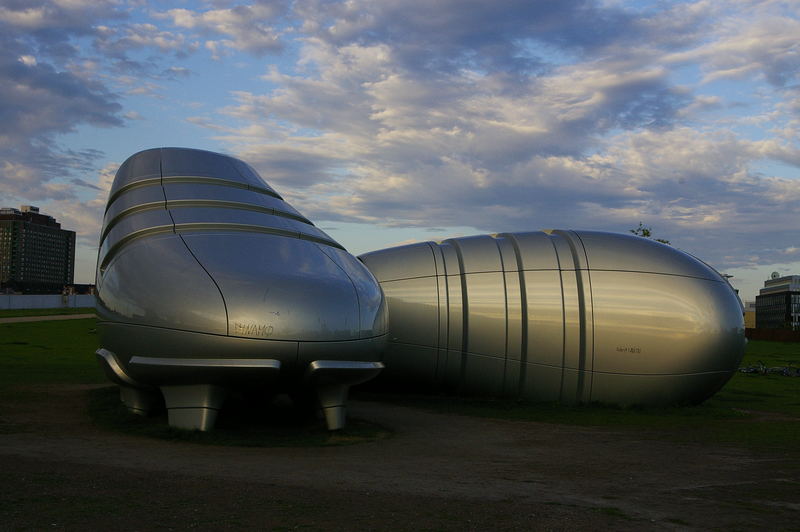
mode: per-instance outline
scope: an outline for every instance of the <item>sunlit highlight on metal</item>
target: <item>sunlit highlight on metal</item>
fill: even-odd
[[[380,282],[389,306],[389,343],[383,359],[386,369],[379,379],[391,379],[403,385],[547,401],[653,405],[701,402],[714,393],[729,379],[739,365],[745,347],[743,313],[740,300],[726,280],[703,262],[674,248],[641,237],[600,232],[555,230],[551,231],[476,236],[402,246],[368,253],[359,257]]]
[[[383,368],[379,358],[386,341],[386,307],[381,291],[372,274],[340,245],[293,208],[244,162],[221,154],[182,148],[159,148],[136,153],[121,165],[112,186],[103,223],[96,273],[100,342],[97,358],[109,378],[120,386],[122,399],[132,412],[148,413],[163,395],[173,427],[209,430],[229,390],[296,390],[306,387],[316,389],[331,430],[343,427],[345,398],[349,386],[373,377]]]

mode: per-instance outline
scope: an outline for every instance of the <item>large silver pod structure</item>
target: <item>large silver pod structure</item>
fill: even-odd
[[[101,235],[96,277],[101,348],[96,355],[110,379],[120,385],[123,402],[133,411],[146,412],[163,392],[171,426],[209,430],[228,389],[313,387],[317,389],[329,428],[340,428],[344,422],[344,403],[349,385],[372,378],[382,367],[379,361],[386,339],[385,302],[376,280],[359,261],[282,199],[250,166],[232,157],[199,150],[161,147],[136,153],[120,166],[111,189]]]
[[[704,263],[672,247],[637,236],[588,231],[551,231],[486,235],[415,244],[368,253],[359,257],[379,280],[389,305],[389,342],[384,359],[387,368],[382,376],[429,387],[536,400],[650,405],[700,402],[716,392],[737,369],[745,347],[743,316],[740,301],[725,279]]]

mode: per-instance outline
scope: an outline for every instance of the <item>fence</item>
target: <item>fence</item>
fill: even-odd
[[[96,303],[94,295],[63,295],[57,294],[35,295],[4,294],[0,296],[0,309],[23,309],[46,308],[64,308],[95,307]]]

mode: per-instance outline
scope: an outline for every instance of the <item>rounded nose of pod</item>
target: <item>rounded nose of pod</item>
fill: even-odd
[[[738,368],[745,348],[743,310],[739,298],[724,278],[712,268],[694,257],[669,246],[634,236],[594,232],[572,232],[585,252],[591,283],[594,352],[592,400],[623,403],[660,404],[677,402],[700,402],[716,392]]]

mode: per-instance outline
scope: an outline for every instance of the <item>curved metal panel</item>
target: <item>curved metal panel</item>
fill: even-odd
[[[232,205],[241,205],[241,207],[252,206],[277,213],[287,214],[292,217],[309,222],[300,213],[285,201],[274,196],[249,189],[230,186],[224,184],[172,182],[167,181],[163,184],[164,194],[169,206],[174,207],[189,206],[194,202],[200,206],[205,201],[212,205],[216,204],[221,205],[228,203]]]
[[[101,367],[109,380],[121,386],[135,388],[140,388],[144,386],[130,377],[125,371],[117,359],[114,353],[104,348],[100,348],[95,353]]]
[[[99,277],[97,300],[103,320],[221,334],[227,334],[227,323],[225,305],[219,291],[209,276],[188,251],[176,234],[153,236],[133,242],[118,253]],[[111,347],[112,351],[119,354],[120,350]]]
[[[518,255],[518,264],[513,269],[506,265],[506,271],[513,271],[518,269],[527,270],[551,270],[559,268],[551,238],[545,232],[535,232],[509,233],[501,233],[497,236],[506,238],[512,242]]]
[[[346,340],[359,338],[360,322],[358,300],[354,286],[345,273],[312,242],[266,234],[236,233],[198,233],[182,235],[194,255],[219,286],[225,297],[229,319],[229,334],[233,336],[253,337],[284,340],[322,341],[327,340]]]
[[[274,193],[275,193],[274,189],[262,179],[252,166],[241,160],[233,158],[231,158],[232,163],[244,180],[252,186],[263,188]]]
[[[519,272],[514,271],[504,273],[506,309],[506,359],[503,395],[516,395],[521,382],[521,364],[523,360],[523,355],[527,357],[528,328],[527,319],[527,311],[523,312],[523,299]]]
[[[525,376],[523,384],[519,389],[518,396],[527,400],[536,401],[554,402],[563,400],[562,396],[563,376],[564,370],[560,367],[545,365],[531,364],[525,363],[522,370]],[[564,401],[569,403],[575,401]]]
[[[151,383],[162,384],[190,384],[201,381],[207,384],[229,384],[244,381],[251,381],[257,378],[265,384],[277,378],[281,367],[280,361],[274,359],[208,358],[167,357],[134,356],[129,359],[129,365],[136,373],[140,377]]]
[[[390,342],[405,343],[433,347],[438,347],[439,337],[439,303],[436,277],[419,277],[417,278],[389,281],[385,282],[381,285],[387,301],[387,305],[392,308],[388,321],[388,327],[391,332]]]
[[[384,375],[385,371],[377,378],[381,381],[390,381],[396,389],[409,390],[430,390],[438,388],[439,380],[437,376],[440,372],[444,372],[444,368],[438,367],[440,358],[436,348],[426,346],[388,342],[381,359],[387,367],[391,367],[392,371]]]
[[[185,331],[155,326],[133,324],[110,321],[100,321],[97,326],[101,344],[116,354],[120,363],[125,366],[132,376],[139,377],[136,368],[128,366],[128,361],[134,356],[178,358],[219,358],[223,353],[233,358],[256,359],[274,359],[281,362],[283,368],[297,364],[298,342],[235,337],[194,331]]]
[[[443,269],[446,275],[450,276],[455,275],[460,275],[462,272],[462,268],[461,261],[457,247],[451,242],[445,241],[438,244],[438,248],[442,256],[444,265]],[[437,244],[431,242],[430,246],[437,246]]]
[[[288,219],[269,213],[223,207],[190,206],[182,208],[170,208],[169,212],[176,225],[197,223],[214,224],[220,223],[241,224],[276,228],[297,233],[296,229],[288,223]]]
[[[695,278],[628,272],[596,271],[592,273],[595,313],[595,370],[603,372],[637,374],[683,374],[731,370],[731,353],[739,352],[744,348],[743,323],[735,296],[725,283]]]
[[[555,230],[551,230],[546,232],[548,233],[554,246],[557,256],[559,267],[562,270],[568,270],[589,269],[585,250],[581,241],[573,231]]]
[[[115,218],[127,215],[140,210],[166,209],[164,194],[161,186],[157,183],[153,183],[152,185],[129,189],[118,195],[113,202],[109,204],[104,217],[103,224],[107,232],[118,220]]]
[[[505,358],[506,344],[506,322],[507,318],[505,294],[504,276],[502,272],[491,272],[487,273],[475,273],[465,275],[467,291],[467,296],[469,300],[468,310],[469,314],[468,320],[467,351],[471,353]]]
[[[244,178],[233,163],[233,158],[211,152],[196,149],[176,148],[162,148],[161,153],[161,177],[184,176],[203,176],[239,182],[248,185],[248,180]]]
[[[500,271],[509,272],[517,272],[519,269],[519,263],[514,245],[511,239],[498,235],[494,235],[493,241],[496,245],[500,254],[501,267]]]
[[[363,254],[358,257],[373,274],[379,282],[420,277],[433,276],[437,274],[430,244],[426,242],[400,246],[376,252]]]
[[[503,357],[483,355],[474,353],[469,353],[466,357],[463,369],[462,381],[458,387],[459,391],[470,394],[483,394],[493,396],[501,396],[504,386],[505,360]]]
[[[357,259],[349,253],[341,249],[325,245],[317,244],[319,250],[332,259],[342,270],[352,282],[357,294],[359,307],[359,338],[368,338],[387,334],[387,315],[383,292],[371,272]]]
[[[697,404],[708,398],[721,389],[724,384],[731,378],[735,370],[730,371],[676,375],[642,375],[595,373],[593,379],[592,401],[610,404],[627,405],[646,405]]]
[[[103,231],[105,237],[101,240],[99,252],[99,259],[101,266],[107,264],[126,242],[151,234],[172,232],[174,227],[173,221],[166,209],[156,209],[137,212],[118,219],[117,223],[107,232]]]
[[[466,237],[446,240],[445,242],[457,247],[460,252],[463,272],[467,274],[486,272],[498,272],[503,271],[498,247],[494,238],[488,235],[478,235],[480,236]]]
[[[298,342],[298,349],[297,368],[305,369],[314,361],[327,359],[332,360],[366,362],[374,361],[378,362],[376,355],[384,350],[386,343],[386,335],[377,337],[342,341]]]
[[[447,349],[460,351],[465,350],[465,337],[468,332],[468,310],[462,275],[449,275],[445,277],[447,292],[448,309],[447,316]],[[390,326],[389,330],[390,338],[392,333],[391,318],[391,311],[389,311],[390,319]]]
[[[135,154],[130,157],[121,165],[116,174],[110,190],[110,201],[114,199],[114,195],[118,193],[124,187],[133,185],[138,182],[156,179],[160,181],[161,175],[161,148],[155,148],[142,151]]]
[[[309,236],[318,241],[327,241],[336,244],[335,240],[322,230],[311,224],[292,219],[285,219],[285,223],[290,230],[297,231],[302,237]]]
[[[724,281],[715,271],[695,258],[672,247],[646,238],[592,231],[576,231],[585,248],[589,261],[589,269],[597,270],[635,271],[695,277],[718,281]]]
[[[560,368],[564,365],[565,321],[564,299],[562,294],[561,277],[559,271],[525,271],[524,276],[527,314],[527,352],[526,361],[535,364],[554,366]]]

